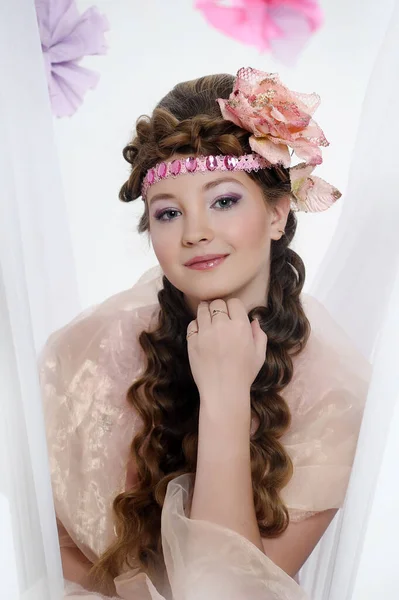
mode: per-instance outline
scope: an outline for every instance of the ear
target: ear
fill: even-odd
[[[271,239],[275,240],[279,240],[284,234],[286,224],[290,210],[291,202],[290,196],[281,197],[273,207],[271,213],[272,218],[271,223]]]

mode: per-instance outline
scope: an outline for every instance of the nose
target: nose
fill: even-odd
[[[194,246],[200,243],[205,244],[213,240],[214,238],[214,233],[207,219],[203,216],[195,215],[196,216],[186,220],[185,222],[182,241],[183,246],[188,247]]]

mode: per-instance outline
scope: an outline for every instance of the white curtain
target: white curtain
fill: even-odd
[[[74,316],[79,309],[75,272],[53,136],[52,122],[33,0],[0,0],[0,285],[0,597],[6,600],[56,600],[62,596],[61,570],[47,461],[47,455],[36,364],[36,356],[50,332]]]
[[[399,90],[399,5],[397,1],[382,45],[371,75],[363,106],[345,201],[335,235],[321,266],[312,291],[350,335],[357,346],[373,364],[373,376],[360,436],[357,453],[345,506],[303,570],[302,583],[314,600],[361,600],[375,598],[383,593],[385,600],[399,598],[399,577],[392,555],[396,554],[395,541],[399,533],[399,477],[398,460],[399,416],[398,412],[399,380],[397,375],[399,362],[399,239],[399,204],[397,150],[399,135],[399,120],[395,111]]]
[[[1,596],[9,600],[56,600],[62,596],[61,571],[52,504],[35,356],[49,333],[74,316],[79,309],[74,267],[52,130],[52,124],[36,22],[33,0],[3,0],[0,4],[0,56],[13,59],[0,61],[0,380],[1,402],[0,437],[0,574]],[[383,596],[385,600],[397,599],[399,583],[394,557],[399,529],[397,466],[399,430],[397,365],[399,354],[396,344],[399,336],[399,245],[396,238],[399,208],[394,146],[399,137],[399,123],[395,111],[399,90],[399,7],[398,3],[372,75],[364,106],[346,199],[338,228],[313,290],[374,364],[374,372],[346,506],[303,570],[302,581],[313,600],[363,600]]]

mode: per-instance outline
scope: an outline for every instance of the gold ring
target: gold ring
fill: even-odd
[[[186,336],[186,340],[187,339],[191,336],[198,333],[198,330],[193,331],[189,332]]]
[[[227,311],[226,311],[219,309],[213,309],[212,312],[212,316],[213,316],[219,313],[226,314],[228,316],[229,316]]]

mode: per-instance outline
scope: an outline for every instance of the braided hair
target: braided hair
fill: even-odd
[[[131,385],[126,399],[141,417],[143,426],[132,441],[131,452],[138,474],[137,484],[116,497],[113,505],[117,539],[95,565],[91,573],[95,579],[109,582],[128,566],[134,566],[153,576],[162,568],[161,529],[161,512],[168,483],[181,474],[195,472],[198,436],[199,395],[190,370],[185,334],[192,317],[181,292],[164,277],[163,288],[159,293],[159,320],[157,328],[151,332],[143,331],[139,338],[146,360],[146,368],[141,377]],[[268,338],[267,352],[264,364],[251,388],[251,409],[258,426],[250,441],[253,489],[255,509],[261,536],[274,537],[283,533],[289,524],[288,512],[279,494],[292,476],[292,463],[280,440],[290,425],[290,412],[281,392],[293,376],[293,355],[300,352],[307,342],[310,330],[300,299],[305,277],[305,269],[301,259],[289,246],[295,234],[296,220],[294,213],[290,211],[283,238],[272,242],[268,296],[263,305],[250,310],[249,319],[257,317]],[[249,132],[222,118],[216,99],[229,97],[235,80],[229,75],[214,75],[179,84],[159,102],[151,117],[142,117],[137,121],[135,138],[124,148],[123,155],[131,166],[130,176],[120,190],[120,199],[126,203],[140,197],[142,181],[148,169],[174,155],[195,155],[226,154],[238,156],[251,152],[248,140]],[[284,196],[290,195],[289,171],[279,166],[247,174],[262,188],[265,201],[272,205]],[[138,231],[143,232],[149,229],[148,209],[145,205]]]

